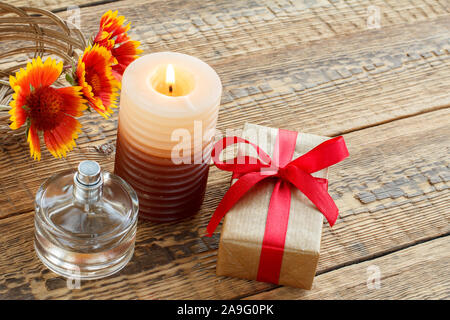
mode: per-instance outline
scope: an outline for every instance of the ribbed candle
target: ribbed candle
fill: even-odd
[[[209,168],[210,154],[214,137],[222,89],[220,80],[216,72],[209,66],[197,58],[182,54],[170,52],[162,52],[143,56],[130,64],[123,75],[116,150],[115,173],[131,184],[138,194],[140,207],[140,216],[155,221],[169,221],[176,220],[195,214],[203,202]],[[173,70],[174,81],[168,80],[167,76],[168,68]]]

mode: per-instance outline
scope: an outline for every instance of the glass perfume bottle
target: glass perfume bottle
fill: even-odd
[[[48,268],[56,273],[69,278],[80,279],[96,279],[108,276],[122,269],[132,257],[134,249],[138,211],[138,199],[134,190],[121,178],[108,172],[102,172],[98,162],[87,160],[80,163],[77,170],[68,170],[55,175],[42,184],[36,195],[35,234],[35,249],[38,257]]]

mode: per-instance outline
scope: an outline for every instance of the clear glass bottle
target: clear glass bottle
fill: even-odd
[[[80,163],[77,170],[68,170],[55,175],[42,184],[36,195],[35,234],[35,247],[37,255],[46,266],[56,273],[69,278],[82,279],[96,279],[108,276],[122,269],[132,257],[134,249],[138,211],[138,199],[134,190],[121,178],[108,172],[102,172],[98,162],[87,160]]]

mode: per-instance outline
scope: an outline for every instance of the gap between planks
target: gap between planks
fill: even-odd
[[[123,1],[124,0],[101,0],[97,1],[91,1],[87,3],[81,3],[77,5],[80,8],[89,8],[112,3]],[[67,11],[67,9],[74,5],[74,3],[69,3],[73,1],[70,1],[67,5],[67,7],[63,7],[57,8],[50,10],[54,13],[57,13]],[[113,8],[110,10],[115,11]]]
[[[323,278],[326,274],[330,273],[335,274],[353,267],[352,266],[361,264],[365,265],[371,262],[374,266],[382,258],[389,258],[397,254],[401,254],[404,250],[420,248],[424,245],[427,245],[443,238],[443,240],[437,242],[446,244],[450,243],[450,232],[444,234],[418,240],[413,243],[393,248],[387,251],[360,259],[356,259],[330,268],[318,271],[315,277],[315,282]],[[291,290],[284,286],[275,286],[277,287],[264,289],[257,293],[248,295],[244,295],[241,297],[236,297],[235,299],[245,300],[262,299],[276,299],[277,293],[278,291]],[[314,283],[312,290],[316,290],[316,286]],[[293,297],[284,297],[283,299],[295,298]],[[309,294],[306,290],[306,296]],[[305,294],[305,291],[301,292]]]
[[[348,130],[343,130],[336,134],[335,136],[344,135],[350,133],[352,133],[379,126],[393,122],[405,119],[422,115],[440,110],[450,108],[450,104],[448,105],[443,105],[435,106],[431,108],[424,110],[418,111],[418,112],[405,115],[398,116],[395,118],[382,121],[365,126],[358,127],[352,128]]]
[[[345,267],[316,277],[311,291],[301,291],[286,287],[280,287],[273,290],[250,296],[245,299],[380,299],[450,299],[450,280],[448,276],[448,266],[450,262],[450,237],[446,236],[431,240],[382,257]],[[379,277],[378,287],[373,286],[377,283],[374,277]],[[368,277],[371,277],[373,281],[368,281]]]

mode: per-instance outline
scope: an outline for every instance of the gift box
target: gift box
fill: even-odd
[[[328,166],[340,161],[348,155],[343,138],[337,144],[326,137],[277,129],[246,123],[241,137],[248,142],[239,144],[238,151],[242,161],[249,161],[242,155],[249,155],[254,161],[258,156],[258,148],[269,157],[272,163],[257,170],[253,167],[244,170],[239,168],[246,167],[242,163],[233,166],[221,161],[218,154],[214,155],[216,165],[221,169],[233,171],[232,186],[239,180],[259,181],[249,188],[243,181],[224,197],[208,227],[210,232],[226,212],[221,234],[216,271],[218,275],[263,281],[307,289],[311,288],[318,263],[324,212],[332,225],[337,217],[337,209],[327,191],[327,182]],[[298,166],[303,169],[291,168],[277,174],[277,169],[307,153],[319,145],[321,145],[306,162],[300,160]],[[312,185],[308,190],[304,189],[308,183]],[[295,175],[296,184],[288,182],[289,178],[294,182]],[[234,143],[243,141],[234,139]],[[322,143],[329,141],[328,146]],[[230,200],[233,196],[238,199]],[[317,166],[315,161],[321,162]]]

